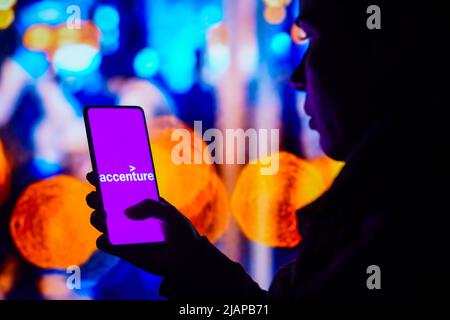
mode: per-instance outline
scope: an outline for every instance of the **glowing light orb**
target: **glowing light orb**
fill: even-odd
[[[11,167],[5,152],[2,141],[0,139],[0,204],[2,204],[4,200],[8,197],[10,189],[10,181]]]
[[[270,24],[279,24],[283,22],[285,20],[286,16],[286,10],[284,6],[272,7],[274,6],[267,6],[264,10],[263,15],[265,20]]]
[[[135,71],[138,76],[145,78],[150,77],[154,75],[158,72],[159,66],[159,58],[157,52],[149,48],[145,48],[139,51],[134,60],[133,65]]]
[[[307,161],[312,165],[319,171],[323,178],[324,182],[328,189],[331,185],[336,177],[338,175],[346,162],[336,161],[326,156],[324,156],[319,158]]]
[[[69,44],[82,44],[89,45],[95,48],[99,48],[100,36],[100,32],[96,25],[89,21],[82,21],[80,29],[71,29],[67,28],[66,24],[61,24],[55,27],[56,33],[56,40],[55,47],[62,47]]]
[[[271,50],[278,56],[282,56],[288,53],[290,49],[291,45],[291,39],[289,35],[287,33],[283,32],[279,32],[273,36],[270,46],[271,46]]]
[[[190,219],[202,235],[206,235],[211,241],[215,241],[225,230],[229,218],[228,197],[224,186],[211,165],[204,163],[195,164],[195,160],[201,158],[206,146],[202,139],[183,123],[170,115],[151,119],[148,124],[151,145],[159,191],[161,196],[171,203]],[[180,141],[171,141],[172,133],[177,129],[185,129],[191,138],[190,149],[191,164],[175,164],[172,158],[172,150]]]
[[[279,156],[279,171],[273,175],[260,175],[261,164],[249,164],[242,170],[232,194],[231,204],[232,212],[245,235],[252,240],[272,247],[292,247],[298,244],[301,239],[297,229],[296,210],[305,206],[322,194],[326,187],[320,174],[315,168],[306,161],[286,152],[282,152],[270,156],[262,162],[275,161],[274,156]]]
[[[108,5],[102,5],[96,8],[94,15],[94,21],[97,26],[103,31],[110,31],[115,29],[119,27],[120,18],[119,14],[116,8],[113,7]]]
[[[23,43],[25,47],[31,50],[38,51],[43,51],[50,50],[52,46],[54,41],[53,28],[47,25],[42,24],[38,25],[34,25],[27,29],[23,37]]]
[[[0,10],[5,10],[9,9],[15,5],[16,1],[17,0],[0,0]]]
[[[87,74],[98,68],[101,60],[98,49],[89,45],[83,44],[69,44],[71,45],[66,45],[56,50],[53,59],[53,64],[56,70],[61,73],[68,74]]]
[[[86,262],[96,249],[96,238],[100,235],[90,224],[90,217],[92,210],[86,205],[85,200],[86,195],[93,190],[92,186],[77,179],[66,175],[60,175],[34,183],[28,186],[18,199],[10,221],[10,229],[15,245],[26,260],[41,268],[64,269],[71,265],[81,265]]]
[[[11,25],[15,18],[15,15],[13,10],[12,9],[9,9],[5,10],[0,10],[0,30],[5,29],[6,29]]]

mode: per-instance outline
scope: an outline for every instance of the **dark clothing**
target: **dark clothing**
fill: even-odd
[[[298,212],[298,226],[303,239],[299,246],[298,258],[278,271],[268,292],[263,290],[248,276],[240,265],[231,261],[204,238],[198,241],[196,247],[180,255],[180,264],[175,266],[165,278],[160,289],[160,294],[170,299],[205,300],[291,300],[323,298],[327,299],[408,298],[431,298],[445,288],[443,281],[448,251],[444,243],[444,227],[448,226],[444,221],[444,215],[448,214],[448,205],[444,203],[448,188],[448,157],[440,151],[443,147],[411,124],[410,130],[395,129],[396,121],[382,121],[363,139],[330,189],[316,201]],[[381,290],[369,290],[366,283],[369,276],[366,269],[372,265],[379,266],[381,273]]]

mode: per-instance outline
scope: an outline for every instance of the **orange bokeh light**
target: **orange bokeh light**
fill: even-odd
[[[245,235],[252,240],[272,247],[293,247],[300,242],[301,237],[297,229],[296,210],[310,203],[323,193],[326,187],[321,175],[313,166],[306,161],[286,152],[270,155],[271,161],[275,161],[274,157],[279,156],[279,171],[273,175],[261,175],[261,163],[247,165],[242,171],[238,179],[232,195],[231,204],[233,214]],[[263,163],[268,163],[269,159],[265,159]]]
[[[19,263],[18,258],[14,255],[8,255],[4,261],[0,266],[0,300],[5,299],[6,295],[12,290],[16,280],[17,280],[18,269]]]
[[[270,24],[279,24],[283,22],[286,17],[286,10],[284,6],[267,6],[264,10],[263,14],[266,21]]]
[[[225,230],[229,218],[228,201],[228,195],[220,179],[217,175],[213,166],[205,163],[195,164],[194,159],[201,156],[206,146],[200,136],[196,134],[182,122],[171,116],[164,116],[150,120],[148,124],[151,145],[159,191],[160,195],[172,204],[191,220],[201,234],[207,236],[211,241],[215,241]],[[172,159],[172,149],[180,142],[171,140],[172,133],[177,129],[187,129],[190,133],[191,139],[191,164],[175,164]]]
[[[64,269],[71,265],[81,265],[88,260],[91,255],[96,249],[96,239],[100,234],[90,224],[90,217],[92,210],[85,204],[85,197],[89,192],[95,190],[92,186],[75,178],[65,175],[58,175],[29,185],[21,195],[17,202],[10,220],[10,229],[15,245],[25,259],[41,268]]]
[[[100,32],[93,22],[83,21],[80,29],[68,29],[65,23],[60,24],[56,27],[44,24],[38,24],[30,26],[25,32],[23,38],[23,42],[26,47],[31,50],[46,52],[51,57],[55,51],[55,50],[69,44],[86,44],[98,49],[99,48]]]
[[[51,49],[54,44],[54,29],[48,25],[42,24],[38,24],[32,26],[28,28],[24,34],[23,39],[23,43],[25,47],[31,50],[40,51],[46,51]]]
[[[307,161],[311,164],[320,172],[328,189],[332,184],[336,177],[338,175],[346,162],[336,161],[326,156],[322,156],[322,157]]]
[[[11,168],[2,142],[0,139],[0,204],[2,204],[4,200],[8,197],[10,188],[10,180]]]

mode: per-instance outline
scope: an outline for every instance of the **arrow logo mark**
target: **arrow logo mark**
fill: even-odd
[[[129,164],[130,172],[136,171],[135,170],[136,168],[134,166],[130,165]]]

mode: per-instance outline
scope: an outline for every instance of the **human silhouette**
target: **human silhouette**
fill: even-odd
[[[448,252],[446,234],[448,227],[445,217],[449,211],[448,204],[449,158],[446,154],[448,130],[442,111],[441,64],[440,12],[445,12],[431,1],[417,5],[410,1],[375,1],[381,10],[381,29],[369,29],[365,23],[369,15],[366,11],[373,1],[302,0],[297,24],[307,32],[310,42],[306,57],[292,75],[292,87],[307,90],[306,112],[312,116],[311,126],[319,131],[322,148],[332,158],[346,161],[346,165],[328,191],[317,200],[297,213],[298,227],[303,239],[299,246],[297,258],[278,271],[268,291],[264,291],[250,278],[239,264],[233,262],[197,233],[192,224],[168,202],[146,200],[126,211],[131,219],[157,217],[164,222],[168,242],[165,246],[144,245],[116,247],[109,244],[99,197],[95,192],[87,196],[88,204],[96,210],[92,217],[92,224],[104,234],[98,240],[98,249],[122,258],[149,272],[164,276],[160,294],[170,299],[243,300],[354,299],[438,298],[444,286]],[[374,266],[380,270],[380,283],[374,287],[371,278]],[[87,178],[95,185],[95,175],[91,173]]]

